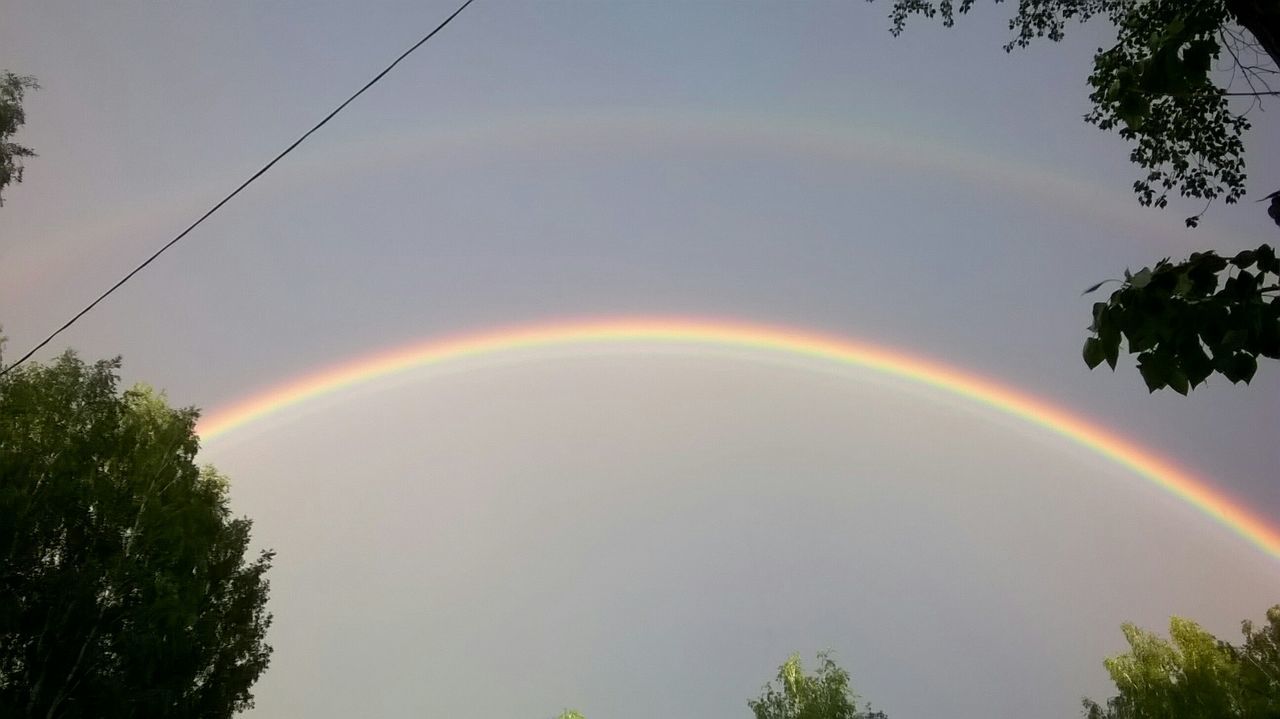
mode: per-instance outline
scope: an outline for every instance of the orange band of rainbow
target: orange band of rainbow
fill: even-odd
[[[719,321],[641,318],[604,320],[537,325],[414,344],[335,365],[252,396],[209,414],[196,428],[204,441],[211,441],[282,410],[319,397],[408,370],[526,349],[576,345],[656,342],[728,348],[816,359],[878,372],[928,386],[982,404],[1062,436],[1130,470],[1191,505],[1274,558],[1280,559],[1280,533],[1209,484],[1106,428],[1017,389],[893,349],[796,330]]]

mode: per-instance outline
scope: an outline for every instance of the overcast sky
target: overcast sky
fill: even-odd
[[[923,20],[892,39],[883,3],[479,2],[278,167],[39,355],[73,347],[89,358],[123,354],[125,379],[163,387],[173,403],[215,409],[296,376],[381,349],[495,327],[636,314],[728,319],[797,328],[888,345],[1020,388],[1121,432],[1267,517],[1280,516],[1280,371],[1265,363],[1248,389],[1215,377],[1189,397],[1147,393],[1132,366],[1089,372],[1079,358],[1091,301],[1080,290],[1124,270],[1210,246],[1228,252],[1276,240],[1261,205],[1213,206],[1195,232],[1180,222],[1201,207],[1139,208],[1126,144],[1085,124],[1089,56],[1107,40],[1105,26],[1073,28],[1067,41],[1004,54],[1006,7],[984,5],[952,31]],[[1078,716],[1080,695],[1108,692],[1101,658],[1122,648],[1121,621],[1163,629],[1170,613],[1193,616],[1226,638],[1280,598],[1276,561],[1134,475],[1051,434],[975,405],[856,370],[816,372],[694,351],[640,347],[601,355],[561,352],[524,362],[425,371],[326,400],[207,446],[203,456],[231,475],[233,502],[279,556],[272,577],[274,663],[258,686],[254,717],[446,716],[545,717],[575,706],[590,718],[748,717],[746,705],[789,652],[832,648],[863,696],[893,717]],[[84,3],[0,1],[0,67],[39,78],[19,140],[39,152],[0,210],[0,318],[14,358],[183,227],[453,10],[446,3]],[[1248,139],[1250,200],[1279,188],[1280,129],[1262,114]]]

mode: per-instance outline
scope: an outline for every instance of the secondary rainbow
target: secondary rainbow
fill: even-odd
[[[1272,557],[1280,560],[1280,532],[1199,478],[1103,426],[1018,389],[933,361],[870,343],[787,328],[721,321],[659,318],[634,318],[541,324],[425,341],[340,363],[261,392],[211,413],[196,429],[207,443],[266,417],[310,400],[406,371],[529,349],[582,346],[657,343],[730,349],[820,360],[874,371],[930,387],[970,400],[1043,428],[1115,462],[1188,503]]]
[[[594,147],[626,157],[652,155],[655,148],[725,148],[746,159],[772,153],[885,171],[916,171],[1031,199],[1062,218],[1090,218],[1113,231],[1159,239],[1163,246],[1191,239],[1178,233],[1181,223],[1168,214],[1153,213],[1108,188],[1073,178],[1052,168],[957,145],[954,139],[931,138],[902,126],[871,126],[852,118],[732,113],[673,109],[597,108],[472,118],[441,127],[414,123],[411,130],[382,133],[335,144],[315,157],[303,156],[273,171],[271,182],[254,190],[276,200],[288,190],[348,180],[364,181],[368,175],[426,162],[537,151],[541,157],[564,152],[566,148]],[[227,188],[213,183],[178,194],[158,196],[132,206],[111,205],[104,213],[80,225],[49,224],[47,232],[20,248],[5,248],[24,255],[9,258],[23,271],[6,278],[6,292],[19,297],[40,284],[58,284],[49,278],[95,253],[120,252],[122,238],[166,233]],[[1226,244],[1259,244],[1263,239],[1227,238]],[[1173,245],[1172,251],[1191,251],[1196,245]]]

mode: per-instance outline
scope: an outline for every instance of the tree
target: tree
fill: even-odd
[[[1242,622],[1243,644],[1235,646],[1219,640],[1190,620],[1174,617],[1170,621],[1170,641],[1128,624],[1122,628],[1131,650],[1104,663],[1119,692],[1103,706],[1089,699],[1083,700],[1088,719],[1270,719],[1280,716],[1280,604],[1267,611],[1267,626],[1258,628],[1248,621]]]
[[[1113,130],[1134,145],[1129,158],[1142,171],[1133,186],[1141,205],[1166,207],[1171,191],[1188,198],[1235,203],[1245,195],[1244,132],[1250,128],[1249,112],[1277,93],[1268,82],[1280,75],[1280,1],[1263,0],[1022,0],[1008,25],[1014,36],[1005,46],[1007,52],[1041,38],[1062,40],[1068,22],[1105,18],[1118,32],[1114,46],[1096,52],[1088,79],[1093,107],[1084,119],[1104,130]],[[1168,387],[1185,394],[1216,371],[1234,382],[1248,382],[1254,374],[1257,357],[1280,358],[1271,338],[1280,330],[1280,304],[1275,287],[1261,280],[1268,270],[1259,263],[1256,273],[1233,260],[1229,264],[1208,250],[1178,264],[1165,259],[1126,277],[1108,301],[1094,306],[1094,321],[1083,354],[1091,369],[1105,360],[1114,370],[1122,336],[1150,391]],[[911,15],[940,16],[947,27],[973,7],[974,0],[894,0],[891,12],[891,32],[898,35]],[[1271,193],[1268,213],[1280,226],[1280,193]],[[1252,252],[1252,256],[1275,256],[1266,245]],[[1185,221],[1196,227],[1203,211]]]
[[[272,618],[265,612],[271,551],[248,558],[251,521],[230,514],[227,479],[210,467],[196,467],[195,409],[170,409],[162,397],[144,386],[117,392],[119,360],[86,364],[69,352],[48,366],[28,365],[0,379],[0,717],[226,717],[252,706],[251,687],[268,665],[271,649],[263,640]]]
[[[26,90],[39,88],[34,78],[27,76],[19,76],[5,70],[0,76],[0,205],[4,205],[2,194],[5,187],[12,183],[22,182],[23,172],[22,158],[35,156],[34,152],[29,148],[10,141],[11,136],[25,123],[25,115],[22,104]]]
[[[771,683],[765,685],[759,699],[747,701],[756,719],[885,719],[883,712],[872,712],[869,704],[864,713],[857,710],[858,696],[849,688],[850,676],[831,659],[829,653],[818,653],[819,667],[815,675],[805,675],[798,654],[791,655],[779,669],[777,676],[779,686],[776,690]]]

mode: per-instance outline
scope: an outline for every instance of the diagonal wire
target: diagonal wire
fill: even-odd
[[[48,336],[16,361],[0,371],[2,377],[22,364],[38,351],[67,329],[174,245],[183,239],[193,230],[266,172],[367,90],[378,82],[403,60],[438,33],[475,0],[467,0],[431,31],[400,55],[384,69],[281,152],[206,212],[179,234],[169,241]]]

